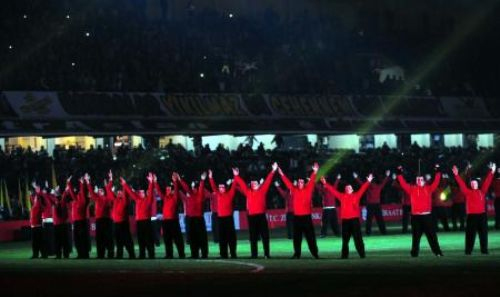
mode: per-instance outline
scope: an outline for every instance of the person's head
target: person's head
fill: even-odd
[[[250,186],[252,190],[258,190],[260,186],[259,182],[254,180],[253,180],[250,182]]]
[[[105,195],[105,193],[103,189],[101,188],[99,188],[98,191],[98,195],[103,196]]]
[[[417,176],[416,178],[416,182],[417,186],[423,187],[425,184],[425,180],[423,176]]]
[[[219,184],[218,187],[219,193],[225,193],[226,191],[226,186],[223,184]]]
[[[116,194],[117,196],[117,198],[125,198],[124,192],[122,190],[118,190]]]
[[[172,187],[171,186],[167,186],[166,189],[166,194],[168,195],[172,193]]]
[[[141,198],[145,198],[145,191],[143,190],[139,190],[138,193],[139,197]]]
[[[472,179],[470,182],[471,189],[476,190],[478,189],[479,185],[478,181],[476,179]]]
[[[353,193],[353,189],[351,185],[349,184],[345,186],[345,193],[350,194],[352,194]]]
[[[297,180],[297,186],[299,189],[303,189],[305,185],[305,183],[304,179],[301,179],[301,178]]]

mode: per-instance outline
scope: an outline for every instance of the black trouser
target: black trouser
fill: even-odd
[[[117,258],[122,260],[123,256],[123,250],[125,246],[128,254],[131,259],[135,258],[134,244],[132,238],[130,230],[129,221],[128,220],[118,223],[114,223],[114,228],[115,238],[117,249]]]
[[[359,218],[354,218],[350,219],[342,219],[342,246],[341,257],[345,259],[349,257],[349,242],[352,236],[354,240],[356,250],[361,258],[365,258],[365,248],[364,243],[362,238],[361,227],[360,223]]]
[[[44,255],[41,256],[51,256],[55,254],[55,242],[54,227],[53,223],[42,223],[43,244]]]
[[[40,254],[43,256],[44,255],[43,246],[43,238],[42,229],[41,225],[36,227],[32,227],[31,229],[32,247],[32,258],[39,258]]]
[[[203,216],[198,217],[187,217],[186,222],[186,226],[190,226],[187,231],[188,233],[188,237],[190,240],[190,249],[192,258],[199,258],[199,254],[201,250],[201,258],[208,258],[208,240],[205,221]]]
[[[425,233],[427,239],[432,251],[436,255],[441,255],[442,253],[439,244],[436,232],[434,226],[432,216],[430,213],[425,215],[411,215],[412,237],[412,247],[411,254],[413,257],[417,257],[419,253],[420,245],[420,240],[423,233]]]
[[[136,221],[137,225],[137,235],[139,247],[139,258],[142,259],[146,258],[146,250],[150,259],[155,259],[155,250],[153,237],[153,233],[152,224],[150,218],[147,219],[141,220]]]
[[[497,197],[494,202],[495,214],[495,229],[500,229],[500,197]]]
[[[187,216],[184,216],[184,222],[186,238],[186,244],[190,244],[190,234],[189,221]]]
[[[219,242],[219,237],[218,220],[218,216],[217,212],[212,212],[211,215],[211,227],[213,239],[214,244]]]
[[[179,258],[185,258],[184,242],[180,226],[178,219],[168,219],[162,221],[163,237],[165,248],[165,258],[173,258],[173,244],[175,243],[177,250]]]
[[[286,215],[286,221],[287,237],[288,239],[292,239],[293,237],[293,222],[294,214],[291,212],[287,212]]]
[[[151,221],[153,233],[153,241],[155,246],[159,247],[160,245],[161,231],[162,227],[162,223],[160,220],[156,219],[154,220],[152,219]]]
[[[335,208],[323,208],[322,215],[322,222],[320,234],[322,236],[327,236],[327,231],[329,225],[333,232],[333,233],[338,236],[339,234],[339,227],[337,213]]]
[[[114,249],[112,225],[112,220],[109,218],[97,218],[96,221],[96,240],[97,258],[102,259],[105,257],[106,249],[107,251],[107,258],[114,258]]]
[[[449,225],[448,222],[448,213],[449,211],[447,207],[437,206],[432,208],[432,213],[434,222],[435,230],[437,231],[439,230],[438,223],[439,221],[442,224],[444,231],[450,231]]]
[[[223,259],[228,257],[228,247],[232,259],[237,257],[236,238],[236,233],[235,229],[233,216],[227,216],[218,218],[219,228],[219,245],[220,255]]]
[[[302,236],[305,235],[308,246],[310,252],[314,257],[318,257],[318,249],[311,215],[294,215],[293,230],[293,234],[294,256],[300,259],[301,255]]]
[[[62,255],[64,258],[68,258],[71,251],[70,225],[67,223],[63,223],[54,226],[55,236],[55,252],[56,258],[61,258]]]
[[[480,246],[481,253],[485,254],[488,253],[488,234],[487,217],[486,212],[482,214],[468,214],[467,217],[466,229],[465,238],[465,254],[471,254],[475,243],[476,232],[479,236]]]
[[[402,216],[402,233],[407,233],[408,231],[408,227],[410,219],[411,210],[411,206],[409,205],[403,205],[402,208],[403,213]]]
[[[259,214],[257,215],[248,215],[249,228],[251,249],[251,257],[256,258],[258,255],[258,241],[261,237],[264,251],[264,255],[268,257],[270,256],[269,229],[267,219],[265,214]]]
[[[371,230],[373,217],[375,217],[379,230],[381,234],[386,234],[386,229],[385,222],[382,215],[382,212],[380,204],[367,204],[367,216],[365,228],[366,234],[371,234]]]
[[[458,203],[452,205],[452,214],[451,218],[452,220],[453,230],[457,230],[457,219],[459,223],[459,230],[464,230],[465,212],[465,203]]]
[[[89,259],[90,249],[90,237],[88,224],[88,220],[78,220],[73,222],[73,234],[75,247],[77,251],[77,258]]]

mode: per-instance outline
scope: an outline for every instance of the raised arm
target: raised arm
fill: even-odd
[[[403,174],[403,170],[402,166],[399,166],[397,170],[398,171],[397,178],[398,183],[402,190],[409,194],[410,194],[411,190],[411,186],[407,183],[402,174]]]
[[[213,172],[210,170],[208,170],[208,174],[210,187],[213,193],[216,193],[217,191],[217,187],[213,178]]]
[[[486,194],[491,184],[493,179],[494,173],[496,170],[496,164],[492,163],[490,163],[488,172],[483,183],[481,187],[481,191]]]
[[[457,167],[455,166],[453,166],[452,169],[453,174],[459,188],[462,193],[466,193],[468,190],[468,189],[465,183],[460,175]]]
[[[272,170],[270,171],[261,187],[261,191],[262,191],[265,193],[267,193],[270,187],[275,173],[278,168],[278,165],[275,161],[272,165]]]
[[[373,179],[373,175],[371,174],[367,177],[367,181],[363,183],[360,189],[355,193],[357,196],[357,198],[361,198],[368,188],[370,184]]]
[[[287,199],[288,198],[290,193],[288,192],[290,191],[283,190],[280,186],[278,182],[275,182],[275,187],[278,192],[278,193],[283,199]]]
[[[313,170],[310,176],[310,178],[308,182],[305,187],[305,188],[312,189],[310,188],[314,189],[314,186],[316,182],[316,176],[319,169],[319,167],[318,163],[314,163],[312,167]]]
[[[441,172],[439,171],[437,171],[435,175],[434,180],[430,186],[430,191],[433,192],[436,190],[440,183],[441,179]]]
[[[87,188],[88,191],[90,196],[90,199],[94,201],[98,200],[99,197],[95,193],[91,183],[90,176],[87,174],[85,174],[84,178]]]
[[[125,194],[126,194],[133,200],[137,200],[138,198],[136,194],[130,187],[123,178],[120,178],[123,190],[124,190]]]
[[[280,167],[278,170],[278,171],[283,182],[288,189],[292,191],[294,190],[294,187],[292,183],[288,178],[283,172]]]

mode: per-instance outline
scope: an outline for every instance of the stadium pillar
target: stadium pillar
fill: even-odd
[[[47,151],[49,156],[53,156],[53,152],[55,148],[55,138],[47,138],[46,141],[46,145]]]
[[[397,148],[400,150],[404,150],[410,147],[412,143],[411,142],[411,135],[406,133],[402,133],[404,134],[397,134]]]
[[[5,138],[0,138],[0,141],[1,151],[5,151]]]
[[[478,135],[476,134],[465,134],[464,141],[464,148],[477,148],[478,140]]]
[[[159,146],[159,141],[160,137],[156,135],[148,135],[142,137],[143,139],[143,143],[145,148],[158,148]]]

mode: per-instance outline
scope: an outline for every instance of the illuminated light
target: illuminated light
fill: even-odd
[[[116,161],[117,159],[117,157],[115,156],[113,156],[113,160]]]
[[[76,64],[77,63],[73,62],[71,64],[72,67],[76,66]]]
[[[25,13],[23,16],[23,19],[27,19],[28,17]]]
[[[8,46],[9,49],[13,49],[13,46],[11,45]]]
[[[204,73],[201,73],[199,74],[200,78],[204,78],[205,77]]]
[[[68,13],[66,16],[66,19],[70,19],[70,15]]]
[[[165,160],[165,156],[161,156],[160,159],[161,160]]]
[[[445,201],[447,198],[447,196],[443,191],[440,195],[440,199],[441,201]]]
[[[233,18],[234,15],[231,13],[229,13],[229,18]]]
[[[87,31],[85,34],[86,37],[89,37],[90,35],[89,31],[88,33]]]
[[[203,59],[206,60],[207,58],[207,56],[203,56]]]

